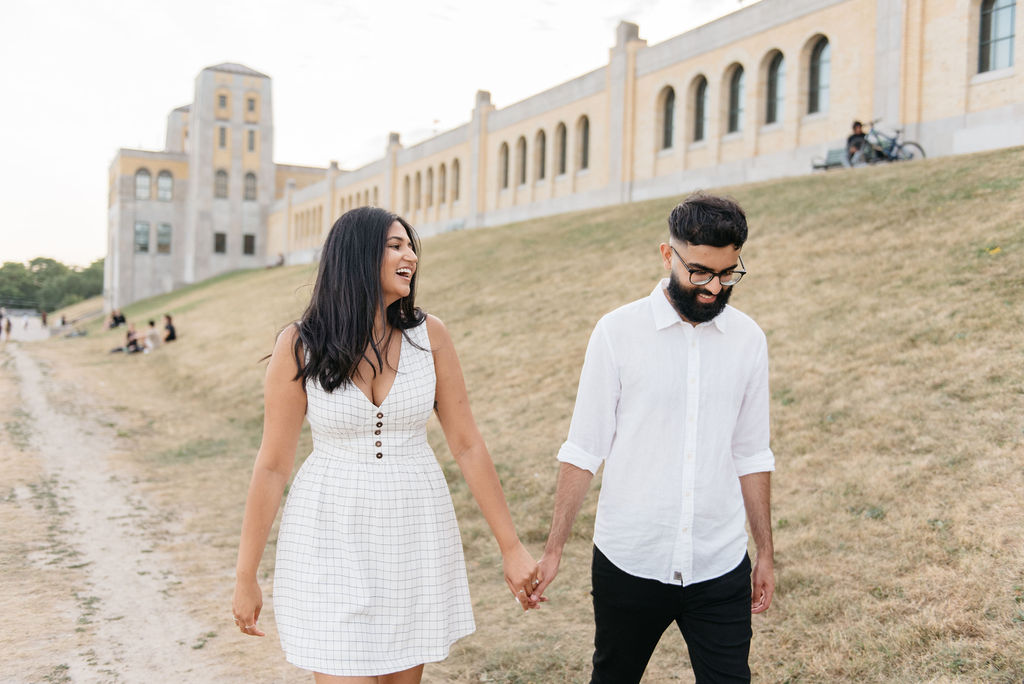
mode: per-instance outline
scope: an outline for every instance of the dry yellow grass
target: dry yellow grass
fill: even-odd
[[[773,501],[779,589],[772,610],[756,619],[751,662],[756,681],[779,682],[1020,682],[1024,677],[1024,466],[1024,276],[1024,149],[840,172],[727,189],[746,207],[752,229],[744,257],[750,273],[733,295],[733,304],[755,317],[768,334],[772,363],[773,447],[778,458]],[[648,293],[662,273],[656,250],[675,200],[665,199],[432,238],[423,245],[419,303],[446,321],[460,353],[477,419],[496,461],[521,535],[535,554],[540,552],[550,515],[557,448],[566,434],[586,340],[600,314]],[[261,356],[270,351],[275,332],[302,311],[314,272],[310,266],[231,274],[191,289],[127,307],[129,321],[174,313],[181,341],[147,356],[106,355],[122,334],[92,328],[88,338],[52,341],[32,349],[55,365],[55,383],[70,383],[108,409],[136,455],[124,462],[190,533],[167,543],[180,553],[184,604],[216,625],[225,622],[244,495],[261,425]],[[585,504],[546,609],[519,616],[502,583],[496,548],[433,424],[430,437],[451,483],[468,559],[479,631],[456,646],[447,662],[427,667],[427,681],[574,682],[588,678],[592,635],[588,563],[597,485]],[[259,682],[292,678],[274,643],[255,643],[226,629],[208,644],[231,672]],[[667,633],[652,661],[646,681],[692,681],[680,637]],[[262,567],[272,573],[273,544]],[[299,458],[310,448],[304,435]]]

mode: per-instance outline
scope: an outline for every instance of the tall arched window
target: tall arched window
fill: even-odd
[[[135,174],[135,198],[138,200],[148,200],[151,196],[151,173],[146,169],[139,169]]]
[[[736,65],[732,72],[729,81],[729,97],[728,120],[727,131],[731,133],[742,131],[742,125],[744,106],[745,92],[744,94],[745,81],[744,70],[742,66]]]
[[[253,201],[257,199],[257,178],[255,174],[249,171],[244,178],[244,200]]]
[[[1014,56],[1013,51],[1015,35],[1015,0],[983,0],[980,7],[979,73],[1008,68],[1014,65]]]
[[[668,149],[672,148],[674,143],[675,93],[673,88],[669,86],[663,89],[659,96],[660,140],[660,149]]]
[[[706,134],[707,104],[708,97],[707,88],[707,79],[703,75],[699,76],[693,89],[693,118],[694,122],[693,137],[693,142],[704,141]]]
[[[507,143],[502,143],[499,149],[498,171],[499,179],[499,187],[502,189],[507,189],[509,182],[509,149]]]
[[[765,124],[771,124],[779,122],[782,118],[785,74],[785,62],[782,52],[776,52],[769,63],[767,73]]]
[[[566,173],[567,167],[567,144],[566,125],[560,121],[555,130],[555,144],[557,160],[556,171],[558,176]]]
[[[525,185],[527,180],[527,169],[526,158],[527,146],[525,137],[520,136],[516,144],[516,161],[517,181],[519,185]]]
[[[378,186],[373,186],[373,206],[379,206],[379,191]]]
[[[578,154],[579,170],[585,170],[589,168],[589,142],[590,126],[588,117],[584,115],[579,120],[577,124],[578,142]]]
[[[228,198],[228,173],[222,169],[218,169],[215,174],[215,181],[214,194],[215,198]]]
[[[811,53],[809,68],[808,114],[823,112],[827,111],[830,76],[830,46],[827,38],[821,37],[815,44]]]
[[[422,175],[418,170],[415,175],[414,194],[414,209],[419,210],[422,205]]]
[[[403,186],[403,212],[408,213],[410,209],[410,178],[407,174],[404,179]]]
[[[452,163],[452,201],[455,202],[459,200],[460,194],[460,167],[459,160],[455,159]]]
[[[438,182],[438,205],[444,205],[446,201],[446,180],[447,182],[446,165],[442,162],[439,167]]]
[[[546,132],[542,129],[537,132],[535,140],[535,172],[537,180],[543,180],[546,176]]]
[[[426,175],[425,198],[425,206],[429,208],[433,205],[433,183],[434,179],[433,174],[433,167],[427,169]]]
[[[158,173],[157,180],[157,199],[163,201],[171,201],[173,198],[173,176],[169,171],[163,170]]]

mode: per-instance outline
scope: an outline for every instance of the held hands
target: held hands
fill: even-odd
[[[232,605],[232,611],[235,623],[242,633],[253,636],[265,636],[265,633],[256,626],[262,607],[262,592],[255,579],[246,581],[239,579],[236,584]]]
[[[539,583],[538,574],[539,566],[521,542],[517,541],[512,547],[503,552],[503,567],[506,582],[516,601],[521,607],[523,611],[539,608],[539,603],[548,599],[541,597],[534,601],[531,597]]]
[[[751,610],[752,614],[762,613],[768,609],[771,603],[775,587],[774,568],[772,556],[762,558],[760,553],[756,557],[751,579],[752,585]]]
[[[537,565],[537,570],[536,579],[539,580],[530,595],[529,599],[531,603],[531,607],[539,607],[539,603],[548,600],[543,594],[549,584],[554,580],[559,568],[561,555],[561,551],[553,552],[546,549]]]

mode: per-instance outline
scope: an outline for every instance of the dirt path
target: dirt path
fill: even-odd
[[[109,462],[108,453],[115,440],[114,430],[86,417],[70,414],[48,398],[53,388],[40,363],[18,344],[8,344],[4,351],[5,396],[20,400],[13,414],[8,406],[6,428],[9,445],[0,445],[0,465],[18,465],[22,482],[10,482],[10,492],[3,501],[3,521],[14,536],[3,546],[4,586],[3,606],[25,603],[25,591],[40,594],[24,624],[23,646],[5,654],[0,681],[80,681],[127,682],[157,679],[163,681],[204,681],[217,667],[200,648],[214,635],[192,617],[174,594],[178,580],[168,555],[160,550],[160,542],[176,534],[173,521],[148,502],[136,485]],[[87,407],[88,397],[79,397],[75,404]]]

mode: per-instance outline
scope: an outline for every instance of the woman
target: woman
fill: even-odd
[[[461,542],[446,481],[426,440],[425,423],[435,410],[451,451],[501,548],[506,582],[524,610],[536,578],[536,564],[517,537],[495,469],[471,413],[462,373],[450,336],[442,322],[414,307],[418,247],[413,229],[406,221],[378,208],[359,208],[342,215],[327,236],[311,301],[301,320],[279,335],[266,374],[264,431],[250,486],[239,549],[233,615],[242,633],[263,636],[257,625],[263,598],[256,579],[258,564],[292,467],[303,416],[309,419],[315,446],[290,487],[279,533],[274,585],[275,616],[288,662],[313,671],[317,682],[420,682],[424,663],[445,659],[451,644],[474,630]]]

